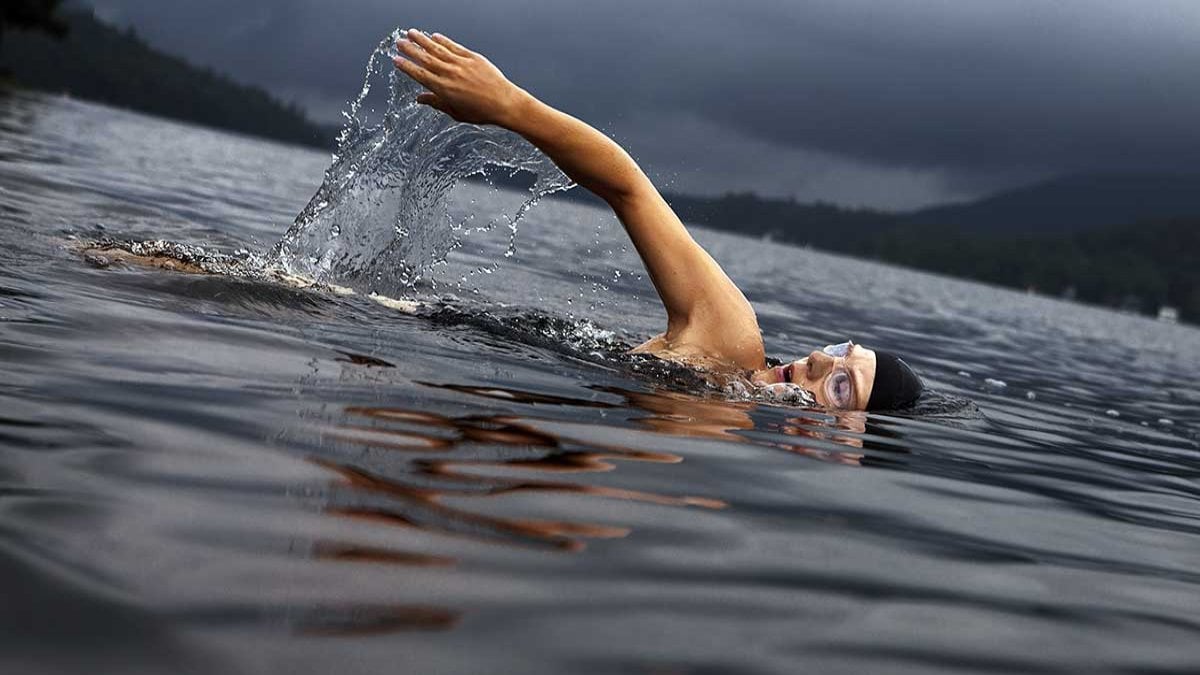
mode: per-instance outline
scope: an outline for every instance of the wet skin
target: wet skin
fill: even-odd
[[[865,410],[871,394],[876,368],[876,356],[874,351],[858,345],[853,345],[845,357],[834,357],[819,350],[811,352],[809,356],[778,367],[756,371],[751,378],[755,384],[766,385],[787,382],[798,385],[813,394],[819,404],[832,409],[855,410]]]

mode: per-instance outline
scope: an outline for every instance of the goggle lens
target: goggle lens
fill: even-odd
[[[849,375],[844,371],[838,371],[828,378],[825,385],[827,400],[831,402],[835,407],[842,409],[849,409],[853,404],[853,384]]]
[[[850,340],[849,341],[835,345],[831,345],[825,346],[822,350],[823,353],[829,356],[837,358],[844,358],[848,355],[853,344]]]

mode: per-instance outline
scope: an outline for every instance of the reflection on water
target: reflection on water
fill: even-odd
[[[683,460],[677,455],[595,444],[536,429],[536,421],[508,415],[450,417],[423,411],[397,408],[353,406],[344,410],[344,423],[320,429],[324,453],[310,460],[339,476],[329,487],[320,509],[326,514],[405,530],[412,529],[506,545],[528,546],[575,553],[585,550],[586,540],[622,538],[632,533],[629,526],[563,520],[550,513],[543,518],[496,517],[482,500],[529,493],[574,495],[640,502],[664,506],[721,509],[727,505],[717,498],[664,494],[549,479],[541,476],[611,472],[627,462],[674,464]],[[369,634],[414,629],[448,629],[457,625],[462,612],[447,608],[399,606],[355,606],[339,608],[313,607],[291,614],[290,621],[302,633],[313,635]],[[363,563],[403,567],[454,567],[459,561],[453,556],[376,547],[323,539],[314,543],[308,553],[315,559],[340,563]],[[626,392],[630,401],[672,401],[664,407],[650,408],[665,424],[648,426],[658,431],[689,428],[698,435],[716,433],[713,420],[677,417],[689,407],[686,397]],[[596,408],[615,408],[613,404],[508,389],[450,385],[427,385],[479,396],[518,402]],[[350,364],[376,366],[379,359],[347,357]],[[694,400],[693,412],[712,411],[712,404]]]
[[[566,477],[633,471],[638,464],[677,465],[685,461],[681,455],[575,437],[551,420],[512,414],[449,416],[424,410],[382,406],[347,406],[333,422],[312,430],[321,439],[308,460],[337,477],[323,491],[317,506],[326,515],[395,530],[400,542],[417,532],[496,545],[525,547],[548,552],[582,553],[590,540],[609,540],[635,536],[636,527],[620,522],[584,522],[553,512],[507,517],[495,502],[525,495],[552,495],[619,500],[679,508],[726,509],[727,501],[704,495],[656,492],[596,484]],[[803,412],[766,425],[755,438],[755,403],[735,402],[666,390],[637,390],[597,385],[589,388],[614,398],[599,400],[525,391],[516,388],[422,382],[425,387],[499,402],[554,409],[583,409],[619,413],[633,429],[679,439],[701,439],[754,446],[767,451],[783,451],[843,466],[870,466],[865,450],[879,430],[868,431],[868,416],[859,412]],[[454,628],[465,614],[462,607],[356,606],[339,608],[315,607],[292,613],[290,620],[299,632],[312,635],[339,635]],[[311,558],[334,563],[452,569],[462,562],[452,551],[410,550],[322,538],[307,549]],[[338,351],[347,368],[396,367],[384,360]],[[877,452],[892,459],[905,451],[894,444]]]
[[[624,500],[665,506],[722,509],[729,505],[721,499],[693,495],[665,494],[575,482],[545,477],[614,472],[627,463],[677,464],[685,460],[679,455],[598,443],[539,428],[538,419],[509,415],[471,415],[455,417],[404,408],[347,406],[341,423],[319,429],[323,453],[310,461],[337,474],[320,507],[325,514],[408,530],[412,529],[506,545],[528,546],[575,553],[585,550],[587,540],[629,537],[634,528],[618,523],[594,523],[560,519],[550,512],[539,518],[497,517],[484,500],[528,493],[557,494]],[[633,426],[658,434],[744,443],[785,450],[823,461],[860,466],[867,417],[861,413],[815,414],[805,417],[789,417],[776,431],[789,439],[760,443],[736,432],[754,429],[753,403],[723,401],[668,391],[634,391],[609,386],[594,389],[621,397],[622,403],[581,399],[498,387],[423,383],[428,386],[485,398],[516,403],[631,411],[628,420]],[[459,614],[451,610],[391,608],[334,613],[333,627],[310,628],[311,616],[303,623],[305,632],[343,634],[352,630],[371,632],[417,628],[450,628]],[[314,558],[335,562],[427,567],[453,567],[459,561],[451,555],[386,549],[335,541],[318,541],[309,552]],[[847,453],[818,448],[794,438],[828,441],[851,449]],[[348,363],[375,367],[379,359],[350,357]],[[369,617],[363,624],[345,617]],[[324,610],[311,613],[326,621]]]
[[[864,448],[864,436],[867,432],[867,415],[857,411],[813,411],[804,416],[787,417],[784,424],[770,424],[768,430],[791,437],[809,439],[847,447],[848,451],[817,447],[812,443],[796,442],[789,439],[759,440],[737,432],[753,430],[756,426],[751,413],[759,407],[757,403],[727,401],[668,391],[644,392],[627,391],[617,388],[601,388],[601,390],[621,395],[628,406],[650,414],[633,419],[637,425],[657,432],[680,436],[756,444],[764,447],[781,449],[818,460],[850,465],[860,465],[865,455],[855,451]]]
[[[678,463],[679,456],[587,442],[536,429],[536,421],[510,415],[449,417],[427,412],[383,407],[347,407],[345,423],[320,430],[327,453],[311,460],[337,473],[341,480],[331,488],[327,513],[509,544],[543,546],[556,550],[582,552],[587,539],[625,537],[631,529],[618,524],[598,524],[561,520],[548,513],[545,518],[503,518],[487,515],[491,509],[477,500],[525,493],[568,494],[643,502],[661,505],[718,509],[727,506],[721,500],[691,495],[671,495],[548,479],[540,476],[614,471],[624,462]],[[601,407],[605,404],[505,389],[443,385],[446,389],[526,403]],[[447,565],[452,559],[433,557]]]
[[[345,607],[330,606],[314,607],[292,612],[287,619],[298,634],[321,637],[367,636],[401,631],[424,630],[446,630],[454,627],[460,619],[460,613],[445,608],[416,606],[377,606],[359,604]]]
[[[310,461],[337,474],[323,508],[324,513],[506,544],[545,546],[553,550],[582,552],[587,539],[625,537],[632,531],[629,526],[558,520],[551,513],[540,519],[497,518],[480,499],[531,492],[611,498],[677,507],[726,508],[727,502],[712,497],[664,494],[547,479],[541,476],[611,472],[628,462],[677,465],[682,456],[588,441],[540,428],[538,419],[506,415],[449,417],[435,413],[391,407],[346,407],[342,423],[319,429],[324,452]],[[711,399],[675,392],[640,392],[612,387],[594,388],[623,398],[621,404],[529,392],[508,388],[424,383],[429,386],[484,398],[528,404],[636,411],[628,421],[641,429],[679,437],[748,443],[847,465],[862,465],[866,416],[857,412],[788,417],[785,424],[775,425],[774,441],[756,441],[737,432],[754,429],[754,404]],[[313,555],[328,560],[408,566],[453,566],[455,557],[324,542],[313,547]],[[835,443],[848,448],[847,452],[818,448],[794,438]],[[377,365],[378,359],[352,358],[355,365]]]

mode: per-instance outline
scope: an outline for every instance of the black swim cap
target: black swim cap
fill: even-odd
[[[906,407],[915,401],[922,393],[924,386],[920,378],[910,366],[897,356],[888,352],[876,350],[876,368],[874,381],[866,409],[875,411],[882,410],[894,410]]]

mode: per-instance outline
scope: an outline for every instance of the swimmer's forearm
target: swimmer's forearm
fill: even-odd
[[[607,136],[585,123],[544,103],[523,90],[516,101],[498,123],[524,137],[540,149],[574,181],[618,209],[639,193],[652,192],[655,188],[636,163],[623,148]]]

